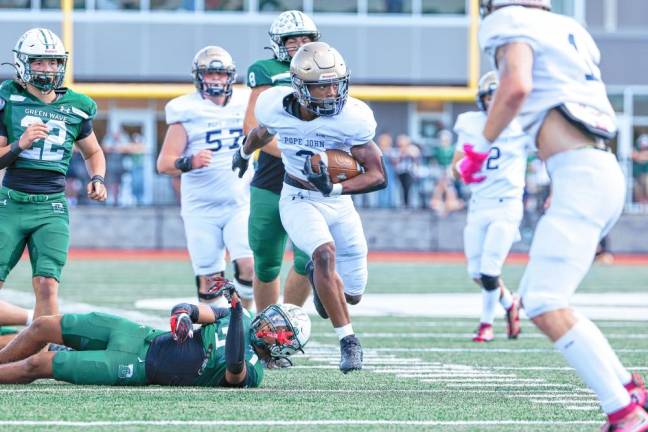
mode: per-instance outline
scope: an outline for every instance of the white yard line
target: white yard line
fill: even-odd
[[[22,420],[0,420],[0,425],[13,426],[66,426],[70,427],[117,426],[252,426],[306,426],[347,425],[388,426],[386,425],[403,426],[495,426],[507,425],[516,426],[520,425],[535,426],[545,426],[588,425],[599,424],[601,421],[554,421],[500,420],[456,421],[416,420],[143,420],[121,421],[60,421],[44,420],[40,421]]]

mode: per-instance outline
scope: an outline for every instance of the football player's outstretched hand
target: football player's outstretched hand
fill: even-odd
[[[472,144],[464,144],[463,149],[465,156],[457,164],[457,170],[460,174],[462,179],[466,184],[477,183],[484,181],[486,177],[482,175],[483,176],[476,175],[481,169],[484,162],[488,156],[488,152],[483,153],[475,151]]]
[[[173,339],[179,343],[183,343],[189,338],[193,338],[193,326],[191,318],[187,311],[180,311],[172,315],[170,319],[170,323],[171,331]]]
[[[232,171],[236,171],[237,167],[239,170],[238,175],[241,179],[247,170],[249,165],[249,161],[252,155],[249,155],[244,152],[244,146],[247,136],[246,136],[240,146],[238,150],[234,153],[232,161]]]
[[[232,302],[232,298],[236,295],[238,299],[238,294],[235,286],[232,282],[227,279],[223,277],[218,276],[210,279],[211,286],[208,290],[208,294],[221,295],[225,297],[228,302]]]
[[[333,184],[330,178],[326,164],[321,160],[319,164],[320,171],[319,173],[315,173],[312,168],[311,163],[311,156],[307,156],[304,167],[303,172],[307,177],[308,181],[312,184],[325,196],[329,196],[333,188]]]

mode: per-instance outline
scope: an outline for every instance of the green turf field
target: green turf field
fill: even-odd
[[[284,430],[353,431],[388,430],[533,431],[595,431],[604,420],[595,400],[550,345],[528,322],[523,322],[523,335],[516,341],[505,340],[503,321],[497,321],[497,340],[484,346],[468,341],[477,320],[424,317],[357,317],[353,323],[365,349],[365,371],[344,376],[337,370],[338,344],[329,323],[313,315],[313,338],[305,356],[296,357],[296,368],[268,371],[262,387],[258,390],[180,389],[149,387],[136,389],[80,387],[43,380],[30,385],[0,387],[0,430],[69,430],[83,427],[99,430]],[[81,303],[128,313],[134,312],[136,299],[193,296],[192,273],[188,261],[90,261],[76,260],[65,267],[60,294],[63,306]],[[367,293],[394,293],[394,302],[400,293],[459,293],[476,291],[462,264],[411,264],[372,262]],[[648,375],[648,323],[644,321],[597,321],[626,365]],[[579,293],[648,293],[648,268],[637,266],[595,266]],[[6,282],[4,299],[29,299],[31,270],[22,261]],[[509,286],[515,287],[524,266],[508,265],[504,274]],[[137,310],[140,317],[159,323],[167,314],[153,310]]]

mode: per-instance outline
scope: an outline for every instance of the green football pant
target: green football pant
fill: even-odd
[[[261,282],[271,282],[279,276],[280,271],[288,236],[282,225],[279,212],[279,201],[280,195],[261,188],[251,187],[250,202],[250,213],[248,231],[249,243],[254,255],[255,274]],[[294,248],[294,270],[301,275],[306,275],[305,267],[310,258],[299,249]]]
[[[32,195],[1,187],[0,192],[0,281],[4,281],[11,270],[19,260],[26,246],[28,247],[33,276],[39,276],[50,277],[60,281],[61,271],[66,262],[69,245],[69,218],[67,201],[63,193],[47,195]]]
[[[64,314],[61,323],[64,344],[77,351],[60,351],[53,358],[53,375],[55,379],[76,384],[97,385],[117,385],[134,386],[147,384],[145,369],[146,356],[151,339],[165,332],[112,315],[101,313],[90,313],[86,314]]]

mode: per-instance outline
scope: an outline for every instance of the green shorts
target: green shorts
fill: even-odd
[[[69,245],[69,218],[67,201],[63,193],[47,195],[32,195],[1,187],[0,192],[0,281],[4,281],[11,270],[19,260],[26,246],[28,247],[32,269],[32,275],[48,277],[60,280],[61,271],[66,262]]]
[[[263,282],[271,282],[279,276],[280,271],[288,236],[282,225],[279,212],[279,201],[280,195],[262,188],[250,187],[250,213],[248,231],[249,243],[254,255],[255,275]],[[307,254],[298,249],[294,248],[294,270],[301,275],[306,275],[305,267],[310,259]]]
[[[64,344],[78,351],[63,351],[56,354],[53,360],[53,377],[57,380],[78,384],[93,385],[120,385],[129,386],[146,385],[145,361],[150,342],[155,337],[164,332],[113,315],[101,313],[91,313],[87,314],[64,314],[61,323]]]

